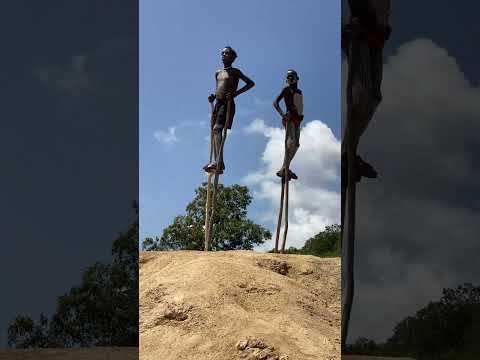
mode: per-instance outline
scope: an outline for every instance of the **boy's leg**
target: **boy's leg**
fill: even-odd
[[[218,124],[214,126],[215,146],[215,157],[214,162],[215,166],[217,166],[219,157],[220,157],[221,145],[223,137],[223,130],[224,126]],[[219,164],[219,170],[224,170],[225,166],[224,165],[223,158],[221,164]]]
[[[277,176],[283,177],[285,166],[289,167],[291,162],[297,151],[299,146],[299,137],[300,129],[295,127],[292,121],[286,121],[286,148],[283,166],[277,173]],[[293,179],[297,179],[297,176],[293,172],[289,171],[289,176],[293,178]]]
[[[223,129],[226,124],[226,120],[227,104],[225,103],[220,105],[218,111],[216,121],[214,128],[214,142],[215,146],[214,159],[214,166],[217,166],[219,157],[220,157],[221,145],[223,137]],[[225,167],[222,159],[222,163],[218,166],[220,166],[219,170],[224,170]]]
[[[290,166],[290,164],[298,149],[297,142],[298,144],[297,135],[297,130],[293,122],[292,121],[288,121],[286,127],[287,125],[287,142],[286,146],[287,152],[286,163],[284,164]]]
[[[222,104],[216,104],[216,111],[215,122],[212,130],[213,134],[213,160],[203,168],[208,172],[216,169],[217,163],[220,153],[220,149],[222,141],[223,133],[223,129],[225,124],[226,110],[226,105]],[[224,166],[222,163],[223,167],[220,165],[220,170],[224,170]]]

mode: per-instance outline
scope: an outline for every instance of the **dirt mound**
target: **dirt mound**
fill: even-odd
[[[361,355],[344,355],[343,357],[342,355],[342,360],[415,360],[411,358],[407,358],[403,357],[401,358],[395,357],[396,358],[388,357],[380,357]]]
[[[117,347],[94,347],[92,348],[64,349],[38,349],[16,350],[8,350],[0,351],[0,360],[72,360],[138,360],[139,348]]]
[[[270,254],[247,251],[209,252],[182,251],[178,252],[141,252],[140,257],[140,360],[242,360],[281,360],[340,359],[340,258],[324,259],[311,256]]]

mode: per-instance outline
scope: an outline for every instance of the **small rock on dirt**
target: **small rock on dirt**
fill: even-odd
[[[247,348],[248,344],[248,340],[241,340],[237,343],[236,348],[239,350],[245,350]]]

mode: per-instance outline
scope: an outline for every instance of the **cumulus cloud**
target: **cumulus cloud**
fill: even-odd
[[[180,141],[176,134],[176,127],[172,126],[173,127],[169,127],[166,131],[162,130],[158,130],[154,133],[154,137],[160,142],[166,145],[170,146]]]
[[[37,69],[37,75],[41,82],[47,87],[64,94],[71,95],[77,94],[82,91],[90,88],[92,84],[86,70],[87,59],[88,59],[87,55],[76,55],[71,57],[69,62],[63,66],[47,66]]]
[[[289,217],[289,228],[287,246],[301,247],[307,239],[324,229],[328,225],[340,222],[340,196],[339,192],[340,160],[340,143],[327,125],[319,120],[315,120],[305,124],[301,131],[300,147],[291,165],[292,169],[299,175],[299,180],[290,182]],[[281,188],[279,179],[275,174],[282,165],[284,153],[284,139],[285,133],[283,129],[266,125],[262,119],[255,119],[243,129],[246,133],[263,135],[267,140],[261,159],[262,166],[242,179],[247,184],[253,187],[255,198],[268,203],[267,209],[263,215],[263,220],[267,221],[276,226]],[[271,243],[266,246],[271,248]]]
[[[390,336],[396,323],[413,314],[428,302],[439,299],[443,287],[453,287],[480,278],[480,271],[471,265],[477,262],[476,254],[480,253],[478,211],[480,202],[476,196],[480,171],[480,121],[480,89],[472,84],[461,71],[455,59],[444,49],[427,39],[418,39],[402,45],[385,63],[382,90],[384,99],[360,143],[359,152],[377,168],[380,178],[374,181],[361,181],[357,193],[356,290],[349,337],[351,341],[360,335],[382,340]]]
[[[191,121],[185,120],[187,121],[182,121],[175,126],[171,126],[164,130],[158,130],[153,133],[154,137],[160,142],[170,147],[177,143],[181,140],[178,134],[179,129],[206,128],[208,124],[206,120],[198,121]],[[205,143],[210,141],[210,135],[205,135],[204,139]]]

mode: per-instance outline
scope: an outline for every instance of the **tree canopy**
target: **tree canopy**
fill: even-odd
[[[440,300],[428,303],[425,307],[417,311],[415,315],[407,317],[397,324],[393,331],[393,335],[384,343],[377,344],[373,341],[365,338],[359,338],[354,344],[347,346],[346,353],[382,356],[408,356],[419,360],[426,359],[433,359],[458,360],[480,358],[480,350],[477,343],[480,332],[480,287],[467,283],[452,289],[444,289]]]
[[[247,218],[247,208],[251,203],[252,197],[247,187],[238,185],[226,186],[219,184],[217,190],[217,195],[212,232],[211,250],[252,250],[255,245],[260,245],[271,238],[271,232]],[[186,214],[175,217],[172,224],[165,228],[161,237],[147,238],[143,241],[142,246],[143,250],[204,250],[204,236],[206,193],[206,183],[195,190],[195,198],[186,206]]]
[[[341,256],[341,226],[335,223],[334,225],[326,226],[324,230],[318,233],[314,236],[305,241],[304,246],[299,249],[294,247],[291,247],[285,250],[285,253],[292,254],[296,254],[311,255],[323,257],[337,257]]]
[[[96,263],[85,270],[80,285],[72,288],[68,293],[58,297],[56,311],[50,320],[42,314],[38,322],[33,321],[30,317],[22,315],[17,316],[8,328],[8,346],[18,348],[49,347],[102,346],[138,346],[138,310],[139,306],[138,293],[138,205],[134,205],[136,215],[135,220],[126,232],[119,235],[113,243],[112,249],[113,261],[109,264]]]

